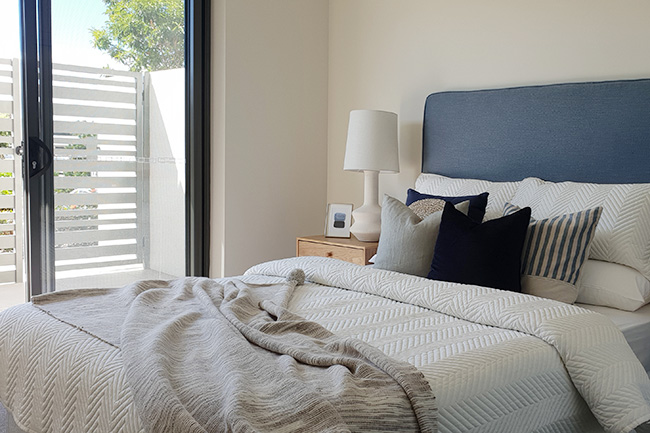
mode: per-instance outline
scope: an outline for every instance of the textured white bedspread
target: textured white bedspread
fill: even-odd
[[[583,304],[579,304],[582,307],[597,312],[606,316],[620,329],[634,352],[650,376],[650,303],[633,312],[620,310],[608,307]]]
[[[410,362],[421,370],[435,391],[439,408],[439,428],[441,432],[576,432],[603,431],[586,403],[585,398],[607,431],[624,432],[650,417],[650,382],[619,331],[607,319],[576,307],[490,289],[436,282],[319,258],[296,258],[255,266],[241,280],[249,282],[278,282],[294,268],[302,268],[313,283],[298,287],[288,308],[340,335],[358,337],[396,358]],[[25,430],[36,432],[139,432],[141,428],[124,375],[119,349],[55,319],[28,304],[0,313],[0,398]]]
[[[375,299],[359,298],[359,302],[339,303],[339,312],[322,306],[326,297],[316,296],[305,303],[296,295],[289,307],[303,316],[323,324],[336,333],[350,332],[378,347],[390,355],[413,363],[423,372],[436,392],[440,411],[439,420],[441,431],[549,431],[549,418],[566,411],[566,405],[580,413],[579,402],[571,403],[569,395],[565,396],[564,406],[549,407],[550,399],[531,411],[529,403],[574,386],[604,429],[613,432],[627,432],[650,419],[650,380],[619,329],[605,316],[571,305],[526,295],[481,287],[441,282],[319,258],[297,258],[257,265],[246,273],[285,276],[295,267],[303,268],[309,281],[372,295]],[[589,431],[590,423],[588,416],[577,422],[568,417],[551,423],[556,431]],[[521,423],[517,428],[485,424],[486,417],[498,424],[506,417]],[[382,297],[407,304],[401,308],[393,305],[388,312],[377,297]],[[395,326],[389,326],[390,320],[401,316],[409,319]],[[435,322],[452,324],[449,329],[434,326]],[[439,317],[428,309],[462,321]],[[423,313],[424,325],[413,318]],[[565,370],[564,385],[560,379],[560,368]],[[422,326],[422,330],[411,333],[413,326]],[[521,408],[515,415],[509,411]]]

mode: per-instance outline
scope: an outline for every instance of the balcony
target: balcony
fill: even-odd
[[[184,194],[185,188],[184,155],[184,69],[139,73],[69,65],[55,64],[53,72],[54,128],[55,260],[57,290],[88,287],[117,287],[138,279],[170,278],[184,274]],[[22,161],[14,149],[22,140],[19,72],[17,59],[0,59],[0,309],[24,301],[23,231],[24,227]]]

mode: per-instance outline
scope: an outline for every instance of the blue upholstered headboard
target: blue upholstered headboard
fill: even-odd
[[[442,92],[429,95],[425,105],[423,137],[423,161],[422,172],[440,174],[451,177],[476,178],[497,181],[510,181],[532,176],[552,181],[572,180],[581,182],[614,183],[650,182],[650,79],[564,84],[474,91]]]

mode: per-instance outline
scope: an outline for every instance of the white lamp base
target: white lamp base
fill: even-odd
[[[380,220],[381,208],[376,204],[372,205],[365,205],[353,211],[352,215],[355,220],[350,229],[352,234],[359,240],[365,242],[375,242],[379,240],[380,230]]]
[[[375,242],[379,240],[381,224],[381,208],[378,203],[378,171],[364,171],[364,205],[353,211],[352,215],[355,221],[350,228],[352,234],[359,240],[365,242]]]

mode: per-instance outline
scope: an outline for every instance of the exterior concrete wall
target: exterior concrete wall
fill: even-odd
[[[168,70],[149,73],[149,149],[150,154],[149,167],[149,211],[150,233],[149,268],[169,275],[178,276],[185,276],[185,125],[184,90],[185,82],[184,69]]]

